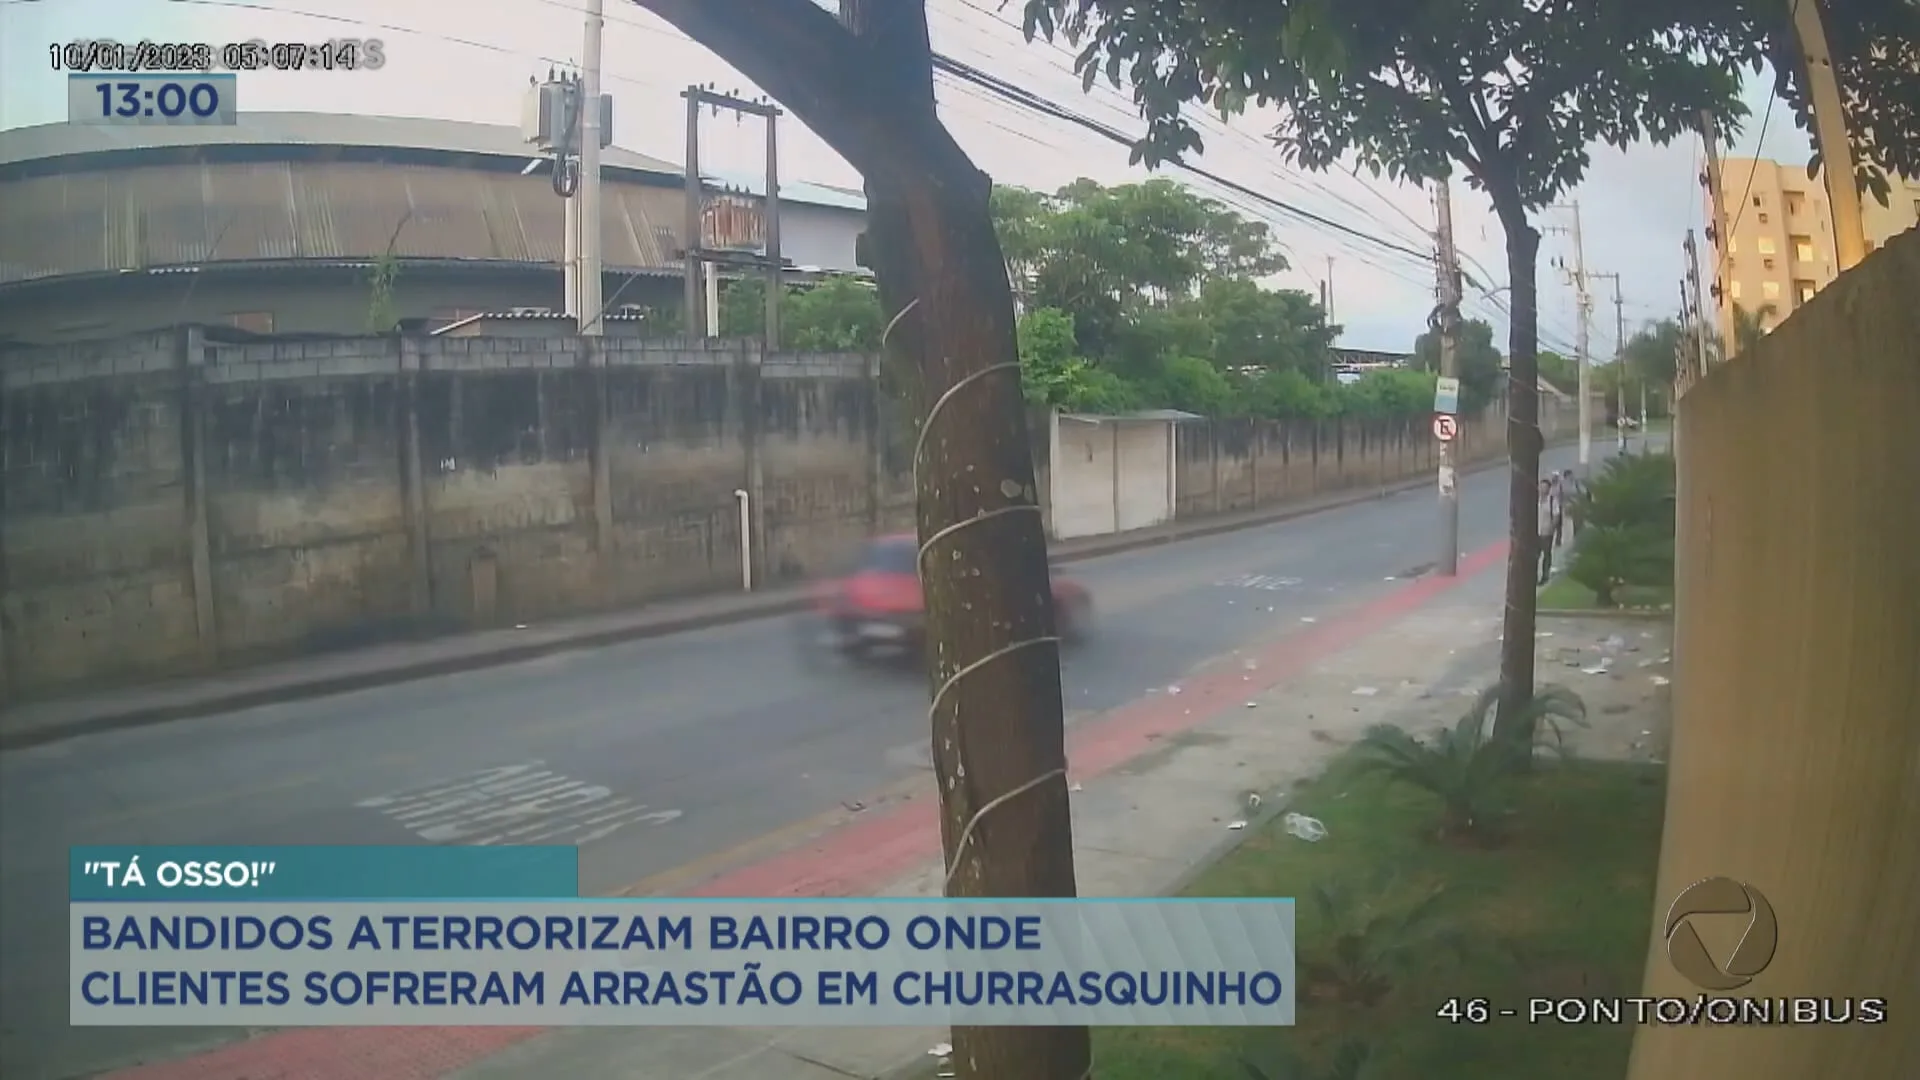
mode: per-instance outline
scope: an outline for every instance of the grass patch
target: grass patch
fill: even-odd
[[[1588,610],[1599,611],[1629,609],[1658,609],[1672,604],[1672,591],[1670,587],[1648,586],[1622,586],[1614,592],[1619,606],[1610,609],[1597,607],[1594,593],[1586,587],[1563,575],[1554,578],[1539,591],[1537,604],[1540,609],[1559,610]]]
[[[1298,841],[1273,823],[1195,881],[1189,896],[1299,896],[1298,928],[1304,966],[1327,936],[1317,909],[1303,899],[1322,883],[1388,880],[1410,902],[1442,884],[1442,916],[1468,943],[1458,956],[1421,954],[1380,1004],[1368,1010],[1321,1003],[1302,993],[1294,1029],[1095,1029],[1095,1058],[1101,1080],[1249,1080],[1242,1061],[1263,1065],[1285,1046],[1321,1063],[1349,1037],[1371,1042],[1373,1061],[1364,1076],[1381,1080],[1486,1080],[1491,1077],[1551,1077],[1555,1080],[1618,1080],[1626,1068],[1632,1026],[1528,1026],[1523,1017],[1527,997],[1631,995],[1638,992],[1647,946],[1664,801],[1664,771],[1655,766],[1574,761],[1544,769],[1521,788],[1500,846],[1489,850],[1433,842],[1438,800],[1357,772],[1349,758],[1303,789],[1290,805],[1325,822],[1329,836],[1317,845]],[[1494,1018],[1485,1027],[1451,1023],[1435,1015],[1446,1000],[1478,998],[1522,1010],[1522,1018]]]

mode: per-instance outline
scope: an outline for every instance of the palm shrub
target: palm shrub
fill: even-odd
[[[1437,951],[1460,953],[1467,943],[1455,926],[1440,917],[1444,888],[1436,886],[1410,901],[1389,899],[1404,897],[1391,878],[1381,878],[1363,889],[1342,882],[1316,884],[1310,897],[1321,924],[1314,955],[1302,958],[1303,991],[1320,1000],[1367,1009],[1381,1002],[1402,977],[1433,958]]]
[[[1667,452],[1618,455],[1607,460],[1600,472],[1586,483],[1577,498],[1577,517],[1584,526],[1646,526],[1662,528],[1670,537],[1674,528],[1677,473],[1673,456]]]
[[[1565,727],[1586,725],[1586,708],[1579,696],[1562,686],[1540,686],[1526,707],[1522,719],[1509,730],[1534,732],[1529,742],[1495,734],[1494,722],[1501,689],[1496,685],[1480,692],[1473,706],[1452,725],[1425,741],[1394,725],[1376,724],[1361,738],[1361,768],[1384,773],[1390,780],[1419,788],[1437,796],[1442,803],[1441,838],[1465,840],[1483,836],[1505,807],[1510,784],[1527,769],[1536,750],[1544,746],[1565,754]]]
[[[1598,606],[1604,608],[1617,606],[1616,591],[1626,585],[1671,585],[1674,578],[1675,551],[1673,534],[1658,525],[1598,525],[1585,527],[1578,536],[1567,570],[1568,577],[1591,591]]]
[[[1615,607],[1617,590],[1629,585],[1670,586],[1674,579],[1675,493],[1676,476],[1674,459],[1670,453],[1624,454],[1611,459],[1578,497],[1572,511],[1582,524],[1568,567],[1568,576],[1594,593],[1598,606]]]

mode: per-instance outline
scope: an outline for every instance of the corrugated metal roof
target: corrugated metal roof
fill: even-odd
[[[406,117],[355,116],[305,112],[242,112],[232,126],[180,126],[126,127],[54,123],[0,131],[0,165],[72,155],[131,150],[196,146],[297,145],[386,147],[522,158],[535,156],[516,126]],[[615,146],[602,152],[606,166],[677,176],[683,173],[680,165]]]
[[[1116,414],[1061,413],[1062,419],[1091,424],[1131,422],[1154,422],[1175,423],[1199,421],[1207,418],[1198,414],[1172,409],[1149,409]]]
[[[516,126],[410,117],[355,116],[305,112],[241,112],[233,126],[129,127],[53,123],[0,131],[0,167],[55,158],[119,152],[200,147],[342,146],[398,149],[499,157],[525,161],[537,155]],[[860,211],[866,207],[862,192],[840,186],[783,179],[782,197],[793,202]],[[681,164],[615,146],[603,150],[603,166],[677,179],[684,175]],[[764,178],[708,175],[704,180],[763,193]]]
[[[864,212],[866,205],[863,193],[839,186],[783,179],[781,183],[781,199],[805,204]],[[764,175],[728,174],[703,173],[703,180],[709,184],[741,190],[756,196],[763,195],[766,187]]]
[[[0,284],[64,275],[218,262],[302,259],[373,259],[390,250],[399,258],[558,263],[562,254],[565,202],[554,195],[546,177],[427,166],[353,162],[167,164],[14,180],[0,199]],[[603,188],[603,252],[606,265],[642,270],[678,267],[681,192],[664,187],[615,180]]]

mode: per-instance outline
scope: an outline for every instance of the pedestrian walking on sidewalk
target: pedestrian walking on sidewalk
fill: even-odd
[[[1551,527],[1551,547],[1558,548],[1564,542],[1565,500],[1566,490],[1564,484],[1565,477],[1559,472],[1550,473],[1548,484],[1548,495],[1552,520]]]
[[[1572,469],[1562,470],[1561,499],[1562,513],[1568,524],[1568,539],[1576,539],[1582,526],[1580,515],[1583,490]]]
[[[1543,479],[1538,488],[1537,529],[1539,540],[1539,585],[1547,585],[1551,575],[1557,518],[1552,479]]]

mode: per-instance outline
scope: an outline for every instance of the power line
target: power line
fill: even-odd
[[[1137,139],[1097,120],[1072,111],[1054,101],[943,54],[934,54],[934,67],[988,90],[1016,104],[1077,125],[1119,144],[1131,147],[1137,144]],[[1280,211],[1430,265],[1434,261],[1432,255],[1343,224],[1260,192],[1195,165],[1174,160],[1176,166]]]

